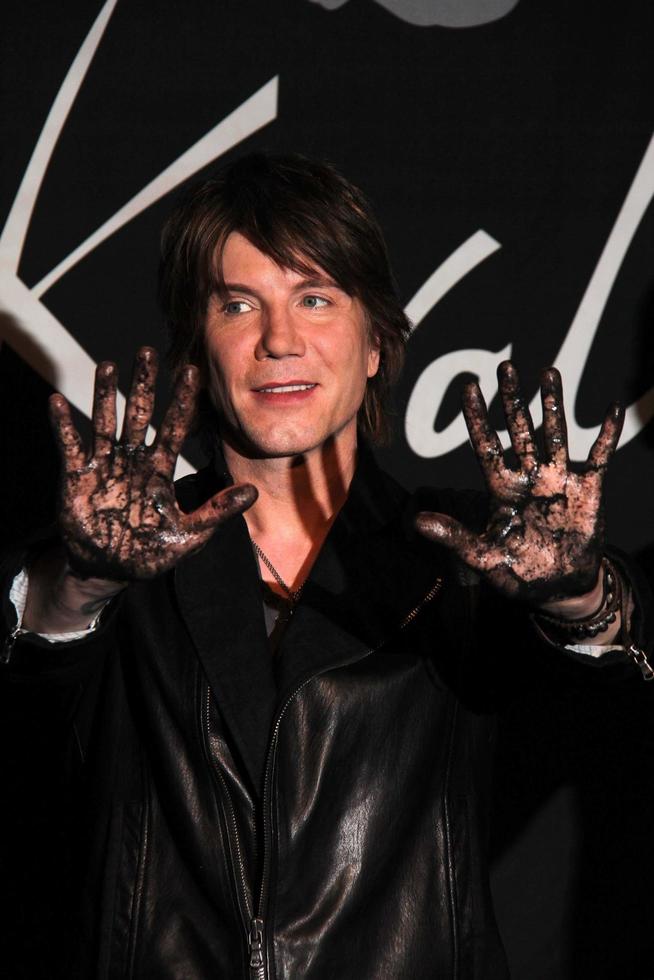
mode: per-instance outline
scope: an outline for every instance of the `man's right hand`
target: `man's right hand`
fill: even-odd
[[[87,453],[73,423],[67,399],[57,393],[50,398],[51,417],[62,457],[60,529],[68,567],[55,572],[51,562],[37,563],[34,569],[40,581],[31,584],[24,622],[28,628],[39,632],[62,631],[62,617],[73,631],[94,617],[80,614],[70,592],[87,600],[90,587],[97,600],[114,595],[125,581],[151,578],[173,567],[183,557],[203,547],[220,523],[244,511],[256,500],[257,490],[248,484],[230,487],[215,495],[190,514],[183,513],[176,503],[173,480],[176,461],[193,419],[199,387],[198,369],[190,365],[184,368],[176,384],[172,401],[152,446],[144,443],[153,410],[157,360],[155,350],[143,347],[137,353],[121,439],[116,441],[116,402],[117,370],[112,362],[103,362],[97,367],[92,418],[93,446]]]

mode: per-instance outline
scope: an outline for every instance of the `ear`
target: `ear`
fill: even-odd
[[[377,374],[380,362],[380,346],[377,338],[373,337],[371,340],[371,345],[368,352],[367,373],[367,377],[371,378]]]

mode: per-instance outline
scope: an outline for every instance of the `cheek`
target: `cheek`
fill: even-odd
[[[224,356],[224,352],[214,345],[208,347],[207,354],[207,370],[206,368],[208,386],[212,400],[217,406],[224,408],[229,398],[229,379],[231,374],[229,360]]]
[[[213,358],[209,358],[207,365],[207,383],[212,392],[218,391],[222,386],[222,379],[221,374]]]
[[[234,364],[237,360],[236,344],[224,333],[217,332],[207,338],[206,349],[206,355],[211,377],[222,383],[234,373]]]
[[[371,348],[367,328],[358,322],[348,321],[347,323],[339,325],[339,329],[332,331],[324,338],[325,342],[322,346],[321,355],[324,361],[329,364],[334,372],[347,376],[353,381],[361,375],[363,381],[372,376],[377,372],[379,360],[379,354],[377,350]]]

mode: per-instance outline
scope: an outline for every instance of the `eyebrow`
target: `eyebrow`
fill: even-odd
[[[223,282],[220,286],[220,293],[229,292],[239,292],[248,293],[252,295],[258,295],[257,291],[254,288],[243,283],[229,282]]]
[[[322,288],[329,287],[339,289],[343,291],[341,287],[332,278],[322,276],[324,277],[313,277],[302,280],[298,285],[296,289],[313,288]]]
[[[332,279],[328,277],[318,277],[314,277],[303,279],[294,287],[294,291],[300,291],[309,288],[334,288],[344,292],[344,290]],[[221,291],[228,292],[240,292],[255,296],[260,297],[259,292],[252,286],[244,283],[232,282],[223,282]]]

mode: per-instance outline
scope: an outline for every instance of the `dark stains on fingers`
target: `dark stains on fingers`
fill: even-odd
[[[247,509],[254,504],[258,497],[258,491],[254,485],[250,484],[243,484],[228,488],[224,492],[230,512],[237,508],[240,511]]]
[[[521,466],[526,472],[530,473],[538,468],[538,459],[532,421],[529,409],[520,391],[518,374],[512,362],[503,360],[498,367],[497,373],[499,388],[508,430],[512,445]]]
[[[193,418],[199,382],[197,369],[189,365],[181,374],[157,444],[146,447],[144,439],[154,404],[156,354],[148,347],[137,354],[121,442],[116,444],[112,427],[115,423],[116,370],[114,364],[104,363],[98,366],[94,402],[95,445],[102,450],[87,461],[71,420],[69,408],[63,396],[53,396],[52,417],[67,465],[61,489],[60,527],[66,551],[85,574],[120,581],[151,578],[173,567],[180,558],[198,549],[207,541],[218,524],[250,506],[256,498],[256,489],[249,485],[233,486],[202,506],[192,515],[184,515],[177,506],[172,478],[175,460]]]
[[[199,389],[199,370],[193,365],[186,365],[179,375],[174,387],[173,396],[169,410],[175,421],[189,420],[192,415]]]
[[[461,545],[463,528],[454,518],[439,513],[427,512],[420,512],[414,519],[415,526],[419,533],[432,540],[447,547],[458,549]]]
[[[85,464],[86,458],[81,439],[73,422],[69,404],[61,393],[54,393],[49,400],[49,413],[54,432],[64,463],[66,471],[78,468]]]
[[[185,365],[180,372],[174,387],[175,394],[177,394],[182,390],[190,390],[194,397],[196,395],[200,384],[200,374],[197,366],[189,363]]]
[[[218,524],[245,511],[255,502],[258,496],[258,490],[251,484],[243,484],[227,488],[211,498],[189,515],[184,515],[183,519],[185,527],[194,532],[201,532],[215,528]]]
[[[51,419],[57,433],[64,427],[72,426],[72,418],[68,402],[64,396],[59,393],[53,393],[49,399],[49,410]]]
[[[480,450],[485,457],[502,456],[502,447],[496,432],[490,425],[488,419],[487,406],[482,392],[477,382],[469,382],[464,386],[462,402],[464,416],[474,448]]]
[[[195,415],[199,388],[199,371],[194,365],[187,365],[181,373],[175,386],[173,397],[160,427],[155,445],[155,454],[159,460],[157,464],[162,474],[172,475],[177,457],[189,432]]]
[[[560,408],[563,409],[563,396],[562,379],[560,373],[557,368],[551,366],[546,368],[542,371],[540,381],[542,394],[552,397]]]
[[[543,432],[546,460],[559,467],[566,468],[569,462],[567,436],[567,429],[565,417],[561,377],[557,369],[552,367],[544,370],[541,377],[541,398],[543,409]]]
[[[586,464],[586,470],[605,471],[617,447],[624,422],[624,408],[619,402],[614,402],[609,408],[604,419],[599,433],[590,451]]]
[[[507,472],[503,459],[503,449],[497,433],[489,424],[486,404],[479,385],[475,382],[470,382],[464,386],[463,399],[463,412],[472,447],[478,460],[489,486],[493,489],[505,478]]]
[[[131,385],[126,407],[122,441],[126,445],[139,445],[143,443],[154,407],[155,384],[158,370],[157,355],[153,348],[143,347],[138,352],[135,359]]]
[[[92,421],[94,444],[93,451],[95,456],[104,456],[109,454],[112,450],[116,435],[116,404],[117,372],[115,363],[105,361],[100,363],[96,370],[92,416]]]
[[[492,585],[509,596],[537,604],[557,595],[583,594],[595,585],[603,547],[602,478],[619,439],[623,411],[616,405],[609,410],[582,474],[570,471],[561,379],[555,368],[546,369],[540,378],[546,460],[539,461],[529,410],[519,391],[517,371],[509,361],[498,368],[499,385],[512,444],[521,465],[517,470],[507,468],[498,436],[489,425],[484,400],[477,383],[465,386],[464,412],[473,448],[482,467],[491,495],[491,515],[486,529],[480,536],[458,531],[441,515],[422,515],[417,524],[425,534],[455,549],[463,561],[483,574]]]

